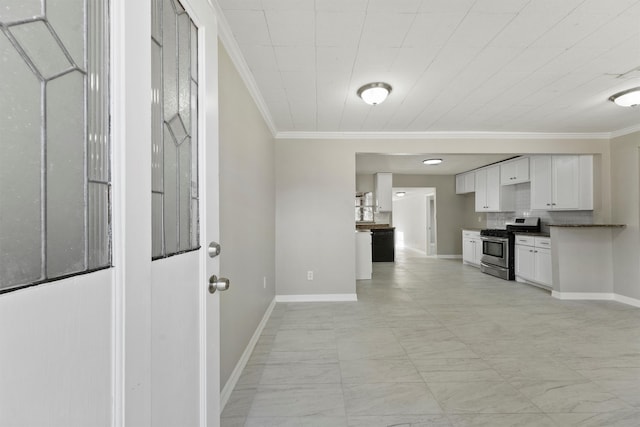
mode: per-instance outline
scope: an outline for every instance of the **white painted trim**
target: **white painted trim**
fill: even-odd
[[[112,221],[112,263],[114,272],[112,278],[112,330],[111,341],[112,363],[112,376],[111,383],[113,400],[112,402],[111,427],[123,427],[125,423],[125,278],[124,272],[125,260],[124,239],[120,238],[124,236],[125,216],[124,172],[125,150],[123,145],[126,140],[126,135],[125,82],[125,61],[123,57],[124,48],[126,43],[125,30],[125,0],[115,0],[110,3],[109,9],[110,33],[110,114],[111,120],[110,139],[111,147],[112,201],[111,209]]]
[[[637,132],[640,132],[640,125],[636,125],[634,126],[633,126],[618,130],[614,131],[610,134],[612,139],[615,138],[623,136]]]
[[[276,302],[353,302],[357,301],[357,294],[311,294],[309,295],[276,295],[275,298]]]
[[[611,301],[611,300],[628,305],[640,308],[640,299],[633,298],[618,294],[612,293],[581,293],[552,291],[551,295],[556,298],[564,300],[604,300]]]
[[[283,132],[276,132],[275,139],[390,139],[394,140],[403,139],[407,140],[424,139],[511,139],[563,140],[572,139],[586,139],[590,140],[599,139],[608,140],[611,136],[609,132],[597,133],[572,133],[518,132],[443,132],[406,132],[402,131],[394,132],[304,132],[287,131]]]
[[[246,347],[243,353],[223,388],[222,387],[220,398],[220,412],[221,414],[230,398],[231,394],[237,383],[260,337],[263,330],[271,315],[276,304],[276,298],[274,298],[265,312],[263,317]]]
[[[633,298],[625,296],[618,294],[614,294],[614,299],[615,301],[629,305],[640,308],[640,299]]]
[[[540,283],[520,277],[521,276],[515,276],[515,280],[518,284],[519,283],[540,288],[541,289],[548,291],[552,291],[552,287],[551,286],[546,284]]]
[[[611,293],[600,293],[566,292],[560,292],[553,290],[551,294],[554,298],[565,300],[615,300],[615,294]]]
[[[462,259],[462,255],[436,255],[435,257],[439,259]]]
[[[218,36],[230,57],[247,88],[271,133],[274,137],[277,133],[277,129],[274,122],[268,107],[261,93],[250,69],[232,32],[231,28],[226,19],[222,9],[216,0],[209,0],[216,12],[218,23]]]

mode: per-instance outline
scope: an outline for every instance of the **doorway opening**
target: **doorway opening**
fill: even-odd
[[[432,187],[393,187],[393,208],[392,213],[394,225],[396,229],[396,249],[410,250],[425,256],[435,257],[437,253],[437,228],[436,189]]]

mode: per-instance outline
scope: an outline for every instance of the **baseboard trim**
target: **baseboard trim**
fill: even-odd
[[[263,330],[271,315],[276,304],[276,298],[274,298],[265,312],[263,317],[246,347],[242,355],[226,383],[221,391],[220,398],[220,412],[221,414],[230,398],[232,392],[236,385],[248,361]]]
[[[617,294],[614,294],[614,297],[615,301],[629,305],[640,308],[640,299],[638,299],[621,295]]]
[[[462,259],[462,255],[436,255],[437,258],[444,259]]]
[[[357,296],[354,292],[354,294],[321,294],[299,295],[276,295],[275,299],[277,303],[278,302],[357,302]]]
[[[614,293],[597,293],[575,292],[561,292],[552,290],[552,296],[558,299],[567,300],[614,300]]]

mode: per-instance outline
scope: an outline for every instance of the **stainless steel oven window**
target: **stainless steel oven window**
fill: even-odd
[[[508,242],[502,242],[490,241],[484,240],[482,243],[483,247],[482,251],[483,255],[488,255],[497,258],[504,258],[505,254],[505,246]]]

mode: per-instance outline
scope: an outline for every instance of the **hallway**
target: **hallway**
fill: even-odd
[[[398,251],[395,263],[374,263],[374,280],[357,282],[358,303],[278,303],[222,415],[222,426],[371,426],[637,426],[640,419],[640,309],[614,302],[560,301],[538,288],[493,278],[455,260],[418,257],[408,251]]]

